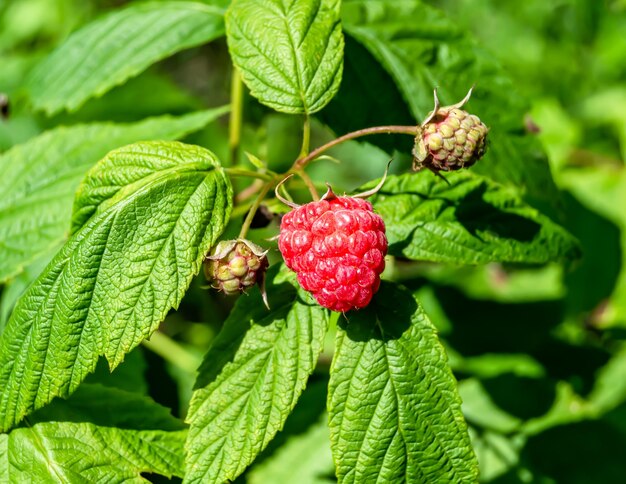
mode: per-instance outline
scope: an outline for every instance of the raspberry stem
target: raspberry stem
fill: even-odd
[[[195,374],[202,361],[197,356],[189,351],[178,343],[162,332],[157,330],[152,334],[150,338],[141,342],[145,347],[162,357],[169,362],[188,373]]]
[[[253,183],[243,190],[236,195],[235,198],[236,203],[242,203],[250,198],[259,191],[262,187],[264,183],[261,179],[256,179]]]
[[[310,141],[310,118],[306,116],[303,128],[303,139],[301,151],[299,157],[294,163],[291,169],[286,174],[297,174],[310,191],[312,197],[315,201],[319,201],[319,195],[313,182],[304,170],[309,163],[326,151],[335,146],[349,140],[365,136],[377,134],[405,134],[413,136],[417,136],[420,130],[420,126],[407,126],[391,125],[366,128],[349,133],[335,139],[319,147],[307,154]],[[278,177],[274,174],[256,172],[237,168],[226,168],[227,172],[233,175],[256,177],[257,181],[237,196],[237,200],[244,200],[253,194],[257,194],[249,209],[240,231],[239,238],[245,238],[255,214],[268,192],[282,176]],[[267,180],[261,185],[260,180]]]
[[[265,183],[259,192],[251,206],[245,219],[242,225],[238,238],[241,239],[245,239],[255,214],[258,209],[266,196],[270,189],[274,186],[275,182],[274,178]]]
[[[321,154],[333,147],[346,141],[369,135],[380,134],[405,134],[413,136],[417,136],[420,130],[419,126],[406,126],[390,125],[388,126],[382,126],[366,128],[349,133],[335,139],[315,149],[305,156],[298,159],[294,164],[292,172],[304,169],[307,165]]]
[[[308,176],[304,170],[298,170],[293,173],[299,176],[307,187],[314,201],[318,201],[320,199],[317,191],[313,182],[309,176]]]
[[[305,115],[303,127],[303,134],[302,145],[300,153],[298,157],[299,159],[308,155],[310,147],[310,138],[311,130],[310,117],[307,115]]]
[[[235,165],[238,160],[241,135],[243,110],[243,84],[240,72],[234,65],[232,69],[231,86],[231,109],[229,121],[229,143],[230,161],[231,165]]]

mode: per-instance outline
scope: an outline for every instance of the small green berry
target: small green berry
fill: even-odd
[[[268,263],[266,255],[268,251],[245,239],[221,241],[205,261],[204,269],[206,278],[211,281],[214,288],[222,291],[229,296],[242,292],[258,283],[261,287],[264,301],[267,305],[263,282]]]
[[[439,107],[439,102],[435,90],[435,107],[420,127],[420,131],[416,138],[413,153],[414,158],[413,169],[417,171],[423,168],[427,168],[435,172],[456,170],[471,166],[483,156],[486,150],[486,145],[488,129],[477,116],[460,109],[469,99],[471,89],[465,99],[455,105],[443,107]]]

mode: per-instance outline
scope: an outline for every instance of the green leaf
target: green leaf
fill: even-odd
[[[524,353],[511,354],[503,353],[484,353],[484,354],[473,356],[460,357],[460,361],[453,367],[454,371],[472,375],[482,378],[491,378],[506,374],[523,377],[534,378],[539,378],[545,376],[545,370],[539,362],[529,355]]]
[[[370,126],[395,125],[413,125],[417,124],[393,79],[367,49],[347,34],[345,41],[344,65],[341,86],[337,94],[324,110],[316,115],[338,135],[343,135]],[[397,134],[386,134],[367,137],[367,141],[385,150],[387,158],[395,149],[402,153],[410,154],[414,141],[410,136]]]
[[[528,109],[526,102],[515,90],[510,78],[498,63],[440,11],[417,0],[384,0],[373,2],[365,0],[345,0],[342,5],[342,19],[345,31],[369,50],[394,79],[415,118],[421,122],[433,108],[433,88],[437,87],[443,105],[449,105],[461,100],[472,85],[476,83],[476,89],[467,109],[476,114],[490,127],[490,145],[485,157],[472,169],[498,181],[526,190],[535,199],[552,201],[558,196],[547,162],[534,138],[525,134],[524,116]]]
[[[88,422],[100,426],[137,430],[160,430],[173,431],[185,429],[183,422],[171,415],[170,409],[156,403],[148,397],[137,393],[97,384],[90,384],[84,383],[67,400],[57,398],[51,403],[29,416],[29,421],[42,422],[47,421],[78,422]]]
[[[5,285],[0,296],[0,333],[1,335],[17,301],[48,264],[53,257],[63,244],[59,243],[51,248],[51,250],[47,251],[40,255],[33,261],[19,274]]]
[[[43,406],[56,396],[68,396],[90,372],[94,371],[99,355],[105,355],[112,369],[124,360],[124,356],[154,331],[170,309],[177,307],[193,276],[198,272],[204,256],[222,232],[230,214],[232,191],[229,181],[212,153],[202,148],[174,142],[142,142],[113,151],[98,166],[114,169],[122,176],[128,176],[127,168],[141,164],[147,168],[143,178],[129,177],[130,184],[120,189],[112,198],[105,200],[94,215],[65,245],[18,303],[0,340],[0,430],[8,429],[34,410]],[[163,170],[168,160],[179,162],[178,166]]]
[[[334,471],[332,456],[329,443],[329,432],[326,414],[323,419],[309,428],[306,433],[290,437],[287,442],[265,461],[254,467],[246,476],[248,484],[291,484],[295,482],[306,484],[327,484]]]
[[[488,392],[479,379],[471,378],[462,381],[459,385],[459,392],[463,401],[463,412],[467,420],[473,425],[478,425],[483,428],[506,434],[518,430],[522,422],[520,419],[508,413],[496,405]]]
[[[624,374],[626,374],[626,345],[621,345],[612,357],[610,361],[600,370],[597,376],[594,387],[589,396],[589,400],[600,413],[604,413],[614,409],[626,401],[626,383],[624,380]]]
[[[521,430],[523,434],[528,436],[537,435],[542,433],[549,429],[585,420],[590,420],[598,418],[598,413],[596,408],[585,400],[575,392],[570,383],[563,381],[556,382],[556,394],[553,403],[548,412],[539,417],[528,420],[523,423]]]
[[[79,229],[98,211],[102,212],[107,210],[111,204],[116,204],[120,198],[124,198],[127,191],[136,191],[142,186],[151,184],[166,176],[174,176],[188,172],[195,172],[207,169],[207,152],[188,145],[183,149],[177,149],[174,144],[172,150],[165,145],[165,154],[161,156],[159,145],[154,143],[154,149],[149,149],[147,155],[143,156],[140,145],[136,153],[134,147],[122,148],[113,154],[104,158],[87,173],[77,189],[74,201],[72,220],[72,233]],[[212,163],[217,164],[212,154]],[[198,156],[197,161],[192,158]]]
[[[328,323],[328,312],[316,304],[308,294],[296,288],[292,278],[282,282],[270,275],[267,288],[270,312],[264,307],[259,292],[240,298],[202,364],[190,406],[188,420],[191,425],[187,443],[186,482],[222,482],[235,479],[267,445],[281,428],[303,390],[321,352]]]
[[[371,305],[365,309],[347,314],[348,322],[338,329],[336,352],[331,369],[328,404],[330,416],[331,443],[340,483],[383,482],[475,482],[477,478],[477,463],[471,447],[467,427],[464,421],[454,378],[447,364],[445,353],[436,335],[435,329],[411,294],[395,285],[383,282]]]
[[[428,265],[420,275],[424,276],[440,285],[455,287],[472,299],[496,301],[502,303],[520,303],[563,299],[566,293],[566,288],[564,282],[564,267],[557,263],[536,267],[504,266],[498,263],[485,264],[487,265],[471,266]]]
[[[67,400],[55,399],[52,403],[29,417],[27,428],[14,429],[10,434],[0,434],[0,479],[4,482],[48,482],[52,480],[62,482],[120,482],[128,478],[135,482],[145,482],[140,477],[140,472],[147,472],[183,476],[183,444],[186,434],[183,422],[171,416],[168,409],[141,395],[99,385],[84,384]]]
[[[253,95],[266,105],[278,111],[289,113],[313,113],[323,108],[338,91],[341,80],[343,61],[343,38],[339,18],[339,0],[302,0],[297,2],[281,0],[234,0],[226,14],[226,25],[228,45],[233,62],[241,71],[244,81]]]
[[[112,373],[105,359],[98,360],[95,371],[86,378],[84,383],[98,384],[144,395],[148,395],[149,391],[148,383],[146,380],[146,374],[148,365],[141,346],[126,355],[124,360]]]
[[[59,47],[35,68],[26,83],[35,107],[52,114],[63,109],[75,110],[91,97],[100,96],[115,86],[138,74],[154,63],[184,49],[205,43],[224,35],[223,9],[196,2],[175,2],[171,1],[139,4],[115,11],[85,26],[73,34]]]
[[[21,145],[16,146],[0,156],[0,165],[3,175],[0,180],[0,283],[17,274],[37,257],[57,246],[65,238],[70,225],[71,207],[76,189],[85,173],[110,150],[126,144],[145,139],[176,139],[201,128],[226,112],[229,108],[223,107],[177,117],[163,116],[132,124],[98,123],[53,129]]]
[[[0,482],[10,482],[9,477],[9,435],[2,433],[0,436]]]
[[[139,480],[138,472],[156,472],[164,474],[183,476],[183,444],[186,434],[183,422],[171,415],[169,409],[159,405],[149,398],[138,394],[100,385],[83,384],[66,400],[57,399],[28,418],[28,433],[21,429],[14,430],[8,435],[11,446],[23,439],[30,443],[40,438],[35,450],[29,445],[24,456],[20,460],[14,456],[9,475],[12,479],[5,479],[1,482],[19,482],[20,472],[27,472],[30,482],[36,477],[36,482],[49,482],[54,474],[51,469],[61,469],[61,474],[69,472],[62,477],[57,474],[57,480],[64,482],[75,482],[96,481],[95,476],[106,482],[121,482],[123,478],[133,476],[135,481]],[[37,467],[32,472],[18,464],[28,459],[39,461],[43,456],[48,467],[48,474]],[[91,463],[102,467],[107,470],[101,475],[84,470]],[[101,455],[85,456],[81,453],[88,447]],[[43,438],[56,430],[60,432],[58,436],[53,434],[53,439]],[[107,452],[100,452],[103,446],[107,447]],[[45,422],[55,422],[56,428]],[[59,443],[67,450],[62,453]],[[71,434],[72,429],[76,431],[76,436]],[[44,429],[43,435],[39,433],[39,429]],[[73,449],[77,453],[71,458]]]
[[[496,261],[540,264],[558,260],[573,260],[580,255],[578,243],[567,231],[522,201],[515,191],[469,172],[458,172],[445,175],[447,183],[428,172],[388,177],[383,188],[371,199],[375,209],[385,220],[390,254],[416,260],[474,264]]]
[[[168,114],[173,115],[178,115],[203,109],[206,105],[204,101],[190,92],[183,86],[178,85],[167,72],[157,69],[147,70],[135,77],[128,80],[123,84],[112,89],[99,98],[92,99],[77,111],[70,113],[62,112],[53,117],[51,121],[54,125],[96,122],[103,120],[114,122],[131,122],[140,121],[146,118]]]
[[[5,482],[60,482],[71,483],[94,482],[149,482],[142,478],[141,473],[155,473],[170,477],[174,475],[182,476],[182,451],[186,431],[173,432],[125,430],[109,427],[102,427],[89,423],[57,422],[37,423],[31,427],[15,429],[9,434],[0,434],[0,481]]]
[[[481,430],[481,433],[474,431],[470,426],[470,435],[472,440],[472,444],[478,459],[480,472],[481,482],[490,482],[519,465],[520,454],[526,442],[526,438],[522,435],[516,435],[512,437],[505,436],[496,432]]]
[[[621,229],[621,254],[626,254],[626,218],[623,208],[626,204],[626,171],[622,165],[606,163],[587,166],[562,167],[556,175],[560,186],[572,193],[581,204],[610,221]],[[592,225],[588,217],[583,219],[580,208],[576,213],[574,230],[579,229],[582,244],[593,249],[583,262],[583,266],[578,272],[588,267],[587,273],[580,274],[579,281],[580,295],[570,287],[569,298],[578,302],[585,299],[583,295],[589,297],[590,292],[587,282],[590,277],[606,281],[612,288],[612,295],[605,302],[606,294],[602,293],[602,310],[594,317],[598,324],[604,327],[617,326],[626,327],[626,262],[621,260],[621,270],[615,283],[611,282],[615,276],[611,273],[620,263],[615,251],[609,252],[601,243],[608,239],[606,231],[600,231],[598,224]],[[602,271],[602,261],[610,272],[608,274]],[[594,285],[594,289],[601,288],[603,283]],[[594,306],[600,302],[596,297]],[[606,254],[614,254],[612,258]]]

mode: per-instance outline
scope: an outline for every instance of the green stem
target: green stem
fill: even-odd
[[[243,84],[240,71],[233,65],[231,83],[231,110],[229,124],[229,139],[230,161],[231,165],[235,165],[238,160],[242,124],[243,110]]]
[[[256,171],[238,168],[232,167],[228,167],[223,170],[228,174],[234,176],[248,177],[260,179],[268,181],[273,179],[273,176],[269,174]]]
[[[149,340],[144,340],[143,345],[150,350],[162,357],[167,361],[192,374],[195,374],[201,362],[201,358],[197,357],[172,339],[160,331],[156,331],[152,335]]]
[[[335,146],[349,140],[369,135],[380,134],[405,134],[417,136],[420,130],[420,126],[399,126],[395,125],[366,128],[343,135],[308,153],[310,141],[310,118],[306,115],[303,130],[303,140],[300,155],[291,168],[287,173],[298,174],[311,193],[313,199],[319,200],[319,196],[313,182],[304,170],[307,165],[322,153]],[[241,170],[239,174],[243,176],[251,176],[268,180],[262,185],[257,185],[258,181],[249,187],[249,194],[246,188],[245,198],[238,195],[238,200],[243,200],[253,193],[258,192],[256,197],[250,208],[241,228],[239,238],[245,238],[255,214],[268,192],[284,175],[268,174],[261,174],[245,170]]]
[[[251,185],[244,189],[236,195],[235,199],[236,203],[240,204],[250,198],[255,194],[263,187],[264,183],[259,179],[256,179]]]
[[[329,142],[322,146],[317,148],[304,157],[300,157],[294,164],[293,169],[294,173],[304,168],[309,163],[324,152],[331,148],[344,142],[350,140],[365,136],[377,134],[405,134],[414,136],[418,135],[420,129],[419,126],[401,126],[392,125],[388,126],[381,126],[362,129],[344,135]]]
[[[252,204],[244,221],[239,234],[238,238],[245,238],[249,229],[255,214],[258,209],[269,191],[275,183],[273,178],[272,180],[265,183]]]
[[[307,187],[314,201],[319,201],[320,198],[316,188],[313,182],[306,172],[302,169],[303,170],[298,170],[293,173],[299,176]]]
[[[232,209],[231,216],[232,219],[239,218],[237,217],[244,216],[248,212],[252,204],[246,203],[238,205],[237,205]]]
[[[309,152],[310,143],[311,129],[310,117],[306,114],[305,116],[303,128],[303,134],[302,145],[300,153],[298,158],[302,158],[307,156]]]

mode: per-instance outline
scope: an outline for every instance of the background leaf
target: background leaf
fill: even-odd
[[[476,482],[478,469],[461,411],[461,402],[456,389],[456,383],[448,366],[443,348],[437,338],[434,328],[412,295],[395,285],[383,282],[371,305],[365,309],[346,314],[348,321],[337,333],[337,348],[331,369],[328,404],[330,416],[331,443],[340,483],[378,482]]]
[[[146,360],[144,352],[141,347],[132,351],[125,356],[124,362],[111,371],[105,359],[99,360],[94,372],[87,377],[84,384],[98,384],[144,395],[148,394],[149,390],[146,378],[148,371],[148,363]]]
[[[258,290],[249,296],[240,298],[225,323],[224,328],[215,340],[201,367],[190,407],[188,420],[191,425],[187,443],[186,482],[221,482],[235,479],[267,445],[282,426],[301,394],[321,352],[328,321],[328,312],[313,302],[312,298],[301,290],[297,290],[292,277],[282,281],[272,274],[269,278],[267,290],[271,311],[265,309]]]
[[[170,409],[157,404],[148,397],[135,392],[128,391],[93,383],[84,383],[67,399],[55,398],[53,402],[29,416],[29,422],[43,422],[47,421],[68,422],[88,422],[100,426],[137,430],[160,430],[173,431],[185,429],[184,423],[171,415]]]
[[[417,123],[394,80],[375,57],[359,42],[347,34],[345,40],[345,51],[342,81],[339,91],[325,109],[316,115],[337,134],[341,135],[370,126],[395,125],[413,125]],[[414,138],[404,135],[383,134],[361,138],[360,144],[371,143],[391,153],[395,150],[410,156],[414,142]]]
[[[422,121],[433,108],[433,89],[437,86],[442,105],[452,104],[462,99],[472,85],[476,83],[476,89],[467,109],[476,114],[490,127],[490,146],[486,156],[472,169],[503,183],[525,190],[535,200],[554,202],[558,194],[550,174],[549,166],[536,140],[525,134],[524,117],[528,107],[523,98],[515,93],[515,87],[500,65],[468,35],[461,30],[440,11],[418,0],[345,0],[342,5],[342,18],[346,32],[369,50],[393,78],[416,120]]]
[[[244,80],[253,95],[266,105],[278,111],[289,113],[313,113],[323,108],[332,98],[339,88],[343,63],[343,38],[339,21],[339,0],[302,0],[297,2],[281,0],[234,0],[226,14],[227,39],[233,62],[241,71]]]
[[[113,87],[138,74],[152,64],[178,51],[208,42],[224,35],[223,12],[220,8],[197,2],[156,2],[134,5],[111,13],[87,25],[76,32],[34,69],[26,84],[36,108],[43,109],[52,114],[63,109],[76,110],[89,98],[102,95]]]
[[[417,260],[473,264],[495,261],[539,264],[557,260],[571,260],[577,258],[580,254],[577,242],[569,233],[533,208],[525,204],[514,191],[469,172],[445,174],[448,183],[427,172],[389,177],[383,187],[371,200],[376,210],[385,220],[390,254]]]
[[[294,482],[310,484],[327,484],[333,481],[334,468],[329,441],[329,432],[326,414],[323,419],[310,427],[306,433],[290,437],[284,445],[265,461],[255,467],[245,476],[250,484],[263,484],[267,483],[280,484],[290,484]]]
[[[204,256],[222,232],[230,214],[232,191],[229,181],[212,153],[202,148],[171,142],[144,142],[122,148],[109,154],[102,166],[109,166],[109,159],[123,174],[125,166],[134,166],[141,160],[155,170],[126,186],[106,202],[106,206],[69,240],[37,280],[20,300],[0,340],[0,429],[6,430],[16,424],[27,414],[49,402],[54,396],[68,396],[95,367],[99,354],[105,355],[112,368],[121,363],[125,355],[154,331],[172,307],[177,307],[192,278],[198,271]],[[159,173],[163,158],[178,161],[180,167]]]
[[[166,139],[176,139],[201,128],[226,112],[229,108],[217,108],[177,117],[163,116],[132,124],[98,123],[53,129],[21,145],[16,146],[0,156],[0,167],[4,173],[0,180],[0,191],[3,195],[0,201],[0,283],[21,271],[23,267],[58,245],[66,236],[69,229],[72,200],[78,184],[90,167],[110,150],[135,141],[155,138]]]

